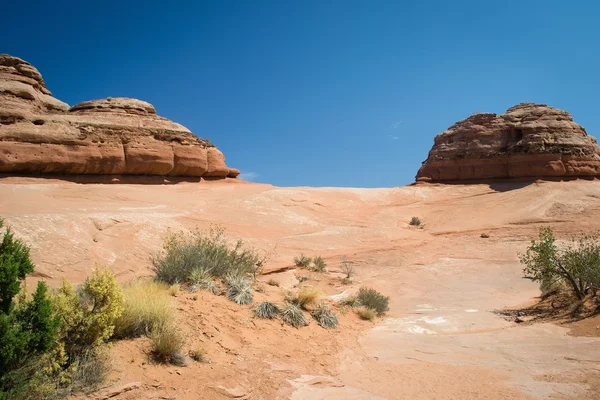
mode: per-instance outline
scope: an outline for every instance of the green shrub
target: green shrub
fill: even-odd
[[[357,301],[360,305],[364,306],[373,310],[379,315],[383,314],[389,310],[389,297],[384,296],[375,290],[371,288],[361,287],[356,297]]]
[[[231,275],[226,278],[227,290],[226,294],[229,299],[234,302],[238,304],[248,304],[252,303],[253,299],[253,290],[251,284],[248,279],[242,276],[235,275]]]
[[[271,302],[266,302],[266,301],[258,304],[253,310],[254,315],[258,318],[267,319],[272,319],[277,317],[281,312],[281,311],[277,305]]]
[[[307,257],[303,254],[302,254],[298,257],[294,258],[294,262],[297,267],[301,267],[304,268],[308,267],[312,260],[310,257]]]
[[[162,325],[172,318],[174,307],[173,301],[168,292],[168,286],[163,283],[151,280],[137,279],[123,286],[124,302],[124,309],[122,314],[115,322],[115,327],[114,336],[118,338],[133,337],[137,337],[150,334],[152,327]]]
[[[327,266],[324,260],[321,256],[317,256],[315,257],[314,257],[312,262],[309,266],[309,267],[312,271],[321,272],[327,272]]]
[[[286,303],[281,311],[282,320],[287,324],[296,327],[304,326],[308,324],[304,315],[301,308],[294,304],[290,303]]]
[[[412,217],[410,223],[411,226],[417,226],[417,227],[421,225],[421,221],[419,217]]]
[[[525,254],[520,254],[520,261],[525,266],[523,271],[525,277],[534,281],[540,282],[542,291],[547,290],[553,287],[557,288],[566,287],[581,301],[588,294],[595,295],[600,288],[600,239],[598,235],[585,235],[575,238],[568,244],[561,248],[556,245],[556,240],[551,228],[542,228],[539,233],[538,241],[533,239]]]
[[[319,325],[324,328],[334,328],[338,326],[338,320],[336,315],[330,310],[329,306],[325,303],[321,303],[311,312],[311,316],[316,319]]]
[[[256,251],[243,248],[243,243],[240,239],[235,245],[231,246],[225,238],[222,229],[213,229],[205,234],[198,232],[187,234],[182,233],[170,234],[167,238],[163,247],[163,251],[151,257],[154,270],[158,279],[170,284],[188,282],[193,270],[202,269],[213,277],[223,278],[228,274],[241,275],[255,274],[262,260]]]
[[[153,354],[158,361],[165,362],[176,362],[180,355],[182,347],[185,343],[185,339],[174,323],[168,322],[153,327],[150,337]]]

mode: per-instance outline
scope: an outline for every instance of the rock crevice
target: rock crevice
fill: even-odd
[[[523,103],[508,109],[505,114],[479,113],[458,122],[437,136],[428,157],[417,173],[416,180],[433,182],[516,178],[525,178],[600,177],[600,151],[595,138],[587,134],[584,128],[576,123],[568,112],[542,104]]]
[[[82,102],[72,107],[53,97],[38,70],[32,65],[16,57],[2,54],[0,58],[0,173],[37,174],[138,175],[147,175],[220,178],[239,176],[239,170],[227,167],[223,154],[210,143],[197,137],[185,127],[158,115],[153,105],[141,100],[117,97]]]

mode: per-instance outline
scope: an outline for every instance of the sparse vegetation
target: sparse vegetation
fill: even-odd
[[[412,226],[415,226],[420,227],[421,225],[421,221],[419,217],[412,216],[411,220],[409,224]]]
[[[321,256],[317,256],[313,258],[312,262],[309,266],[310,269],[316,272],[327,272],[327,266],[324,260]]]
[[[365,287],[361,287],[358,292],[356,300],[360,305],[373,310],[379,315],[381,315],[388,311],[389,307],[389,297],[384,296],[374,289]]]
[[[311,316],[316,319],[319,325],[324,328],[334,328],[338,326],[338,321],[337,317],[331,310],[328,304],[324,303],[320,303],[311,313]]]
[[[350,263],[346,258],[343,258],[341,264],[341,269],[344,274],[345,274],[345,279],[349,281],[355,273],[355,268],[354,264]]]
[[[303,312],[301,308],[295,304],[291,303],[286,303],[281,311],[282,320],[287,324],[293,327],[298,327],[307,325],[308,323]]]
[[[238,304],[248,304],[252,303],[253,299],[253,291],[252,286],[249,280],[243,276],[235,275],[231,275],[226,277],[225,281],[227,285],[227,297],[232,301]]]
[[[357,296],[355,295],[350,295],[345,297],[339,302],[343,305],[351,307],[355,307],[359,305],[358,303]]]
[[[138,337],[144,335],[149,335],[154,326],[161,326],[167,323],[172,317],[174,310],[173,300],[170,298],[167,285],[163,283],[151,280],[143,279],[138,279],[127,284],[123,287],[124,299],[124,311],[115,323],[115,329],[114,336],[118,338],[133,337]]]
[[[254,275],[257,269],[261,266],[263,261],[257,252],[252,249],[245,249],[242,241],[238,240],[234,245],[230,245],[224,236],[224,231],[220,229],[213,229],[206,233],[196,232],[188,234],[180,232],[168,236],[163,247],[163,251],[151,257],[154,270],[158,279],[169,284],[189,282],[193,272],[196,277],[200,274],[208,274],[214,278],[224,278],[229,275],[243,276],[248,275]],[[199,273],[196,269],[201,269],[205,272]]]
[[[173,322],[167,322],[153,327],[150,336],[153,356],[160,362],[168,362],[177,364],[181,355],[181,350],[185,343],[184,337]]]
[[[319,291],[315,288],[309,287],[305,287],[294,293],[288,293],[286,297],[287,301],[294,304],[303,309],[306,309],[309,305],[314,304],[320,295]]]
[[[523,271],[526,278],[539,282],[542,291],[546,293],[566,287],[580,302],[588,295],[595,296],[600,288],[600,239],[598,234],[580,236],[572,239],[570,243],[559,248],[551,228],[542,228],[539,233],[538,241],[533,239],[525,254],[520,254],[520,261],[525,266]]]
[[[374,310],[370,308],[364,307],[357,307],[355,311],[358,316],[362,319],[371,321],[375,319],[377,312]]]
[[[258,304],[253,310],[254,315],[258,318],[267,319],[271,319],[275,318],[280,315],[281,311],[277,305],[271,302],[264,301]]]
[[[304,268],[308,267],[312,260],[310,257],[307,257],[303,254],[302,254],[298,257],[294,258],[294,262],[297,267],[301,267]]]
[[[217,295],[218,289],[209,271],[205,270],[207,269],[197,267],[193,269],[190,273],[188,280],[195,288],[212,292],[212,293]]]
[[[272,278],[270,278],[267,282],[268,285],[273,286],[279,287],[280,285],[280,283],[276,280]]]
[[[490,235],[486,233],[483,233],[479,236],[482,238],[489,238],[490,236]]]
[[[206,349],[202,346],[197,346],[188,352],[191,359],[197,362],[206,362],[207,360],[207,353]]]
[[[176,296],[178,293],[181,287],[182,286],[178,283],[174,283],[168,287],[168,293],[172,296]]]

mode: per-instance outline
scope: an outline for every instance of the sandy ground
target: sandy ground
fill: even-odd
[[[549,324],[518,325],[501,318],[493,311],[530,303],[538,293],[537,285],[522,279],[518,256],[541,226],[552,226],[559,237],[600,229],[600,181],[588,181],[461,185],[421,185],[387,189],[284,188],[230,181],[220,182],[182,183],[176,185],[80,184],[49,180],[7,178],[0,181],[0,214],[31,247],[37,267],[36,277],[57,285],[63,278],[81,282],[95,265],[108,265],[122,281],[151,274],[149,254],[159,250],[167,230],[206,229],[212,225],[224,226],[229,237],[245,239],[252,246],[273,253],[261,282],[273,277],[283,283],[280,288],[264,285],[264,291],[255,297],[280,300],[282,291],[297,284],[292,258],[300,253],[323,255],[330,266],[330,273],[314,276],[312,281],[327,297],[355,291],[362,285],[374,287],[391,298],[389,314],[375,323],[361,321],[352,313],[340,308],[340,329],[327,331],[312,323],[308,328],[294,329],[275,321],[254,320],[248,307],[238,306],[214,295],[181,293],[177,298],[178,316],[190,347],[199,344],[207,348],[210,362],[181,368],[154,364],[148,357],[145,339],[115,343],[112,385],[140,382],[140,387],[117,398],[124,399],[270,398],[313,399],[600,399],[600,318],[573,324]],[[352,285],[341,285],[339,267],[343,255],[357,266],[358,273]],[[423,229],[408,226],[411,216],[421,217]]]

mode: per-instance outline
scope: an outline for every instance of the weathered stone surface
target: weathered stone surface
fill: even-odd
[[[0,55],[0,173],[111,175],[147,175],[224,178],[238,176],[240,171],[228,168],[222,153],[208,142],[197,137],[183,126],[157,115],[154,106],[141,100],[126,98],[110,98],[82,102],[72,107],[52,97],[39,71],[29,63],[9,55]]]
[[[600,151],[595,138],[587,134],[583,127],[574,122],[569,113],[543,104],[523,103],[508,109],[505,114],[476,114],[455,124],[437,136],[428,157],[416,175],[416,181],[449,181],[518,178],[571,177],[600,177]]]

